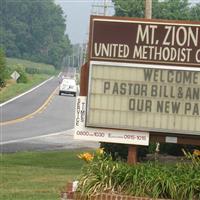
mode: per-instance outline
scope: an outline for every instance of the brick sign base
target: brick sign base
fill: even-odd
[[[101,194],[96,195],[91,197],[90,200],[165,200],[163,199],[154,199],[150,198],[136,197],[126,195],[114,194],[101,193]],[[78,200],[82,200],[80,199],[75,199]]]
[[[135,197],[127,195],[113,194],[106,193],[102,193],[95,195],[92,196],[88,198],[80,197],[80,195],[76,194],[70,195],[72,194],[66,193],[62,193],[62,195],[61,200],[171,200],[169,199],[157,199],[141,197]]]

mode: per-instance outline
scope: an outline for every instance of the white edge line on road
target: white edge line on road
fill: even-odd
[[[30,140],[38,139],[47,137],[52,136],[57,136],[63,134],[68,134],[69,136],[73,136],[74,129],[70,129],[65,131],[54,133],[49,134],[38,136],[32,137],[19,139],[7,141],[5,142],[0,142],[0,145],[10,144],[15,143],[22,142]],[[73,134],[70,134],[71,133]]]
[[[27,94],[40,87],[47,82],[53,79],[54,77],[53,75],[52,77],[45,81],[41,83],[35,87],[17,96],[1,104],[0,103],[0,107],[1,107],[19,98],[25,95],[26,94]]]

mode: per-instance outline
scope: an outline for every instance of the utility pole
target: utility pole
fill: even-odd
[[[145,3],[145,18],[147,19],[151,19],[152,17],[152,0],[146,0]]]
[[[136,164],[137,162],[137,146],[135,145],[129,145],[128,154],[127,162],[130,164]],[[145,18],[147,19],[151,19],[152,17],[152,0],[145,0]]]
[[[152,0],[146,0],[145,5],[145,18],[148,19],[152,19]],[[160,152],[159,146],[160,148],[160,144],[158,141],[156,144],[156,150],[155,155],[156,159],[158,156],[159,150]]]
[[[107,14],[107,8],[108,4],[107,6],[107,0],[104,0],[104,7],[103,5],[104,9],[104,16],[108,15]]]

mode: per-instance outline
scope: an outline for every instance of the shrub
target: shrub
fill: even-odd
[[[153,162],[143,163],[131,166],[125,163],[113,161],[111,157],[104,153],[101,156],[94,154],[92,159],[83,167],[81,175],[79,179],[78,190],[82,196],[86,196],[88,197],[94,194],[104,192],[112,192],[134,196],[142,197],[157,198],[164,198],[178,200],[200,200],[200,151],[196,150],[193,154],[184,152],[187,160],[181,163],[170,165],[165,165],[157,162]]]
[[[129,145],[125,144],[121,144],[107,143],[101,142],[101,148],[105,148],[104,149],[106,153],[111,155],[113,160],[127,160],[128,153],[128,149]],[[148,152],[148,147],[144,146],[138,146],[137,151],[138,149],[138,160],[142,160],[146,155]]]
[[[20,76],[17,80],[17,83],[27,83],[28,82],[28,78],[26,73],[24,69],[22,67],[18,66],[16,71],[20,74]]]
[[[27,60],[23,60],[14,58],[8,58],[6,59],[8,67],[10,74],[14,71],[12,70],[16,70],[17,66],[20,66],[20,68],[23,68],[27,74],[32,74],[30,75],[37,74],[43,74],[54,75],[56,71],[55,70],[54,66],[45,64],[43,63],[35,63]]]
[[[114,160],[118,159],[122,160],[126,160],[128,155],[128,146],[130,145],[122,144],[107,143],[101,142],[101,148],[104,148],[105,152],[111,155],[113,159]],[[161,143],[160,146],[160,152],[158,153],[164,154],[176,156],[182,156],[184,155],[182,151],[182,149],[186,149],[187,151],[192,152],[195,148],[199,148],[197,146],[191,145],[172,144],[166,143]],[[150,154],[155,153],[156,145],[155,143],[150,143],[148,147],[146,146],[139,146],[137,147],[138,153],[138,160],[142,160],[147,156],[145,155]]]
[[[6,68],[6,64],[5,55],[3,49],[0,48],[0,87],[4,87],[5,85],[5,79],[6,73],[5,75],[6,70],[5,72]]]
[[[128,155],[128,145],[124,144],[107,143],[106,143],[102,142],[100,144],[101,148],[103,148],[106,153],[110,155],[111,155],[113,160],[119,159],[122,160],[126,160]]]
[[[31,74],[48,74],[50,75],[55,74],[55,69],[52,67],[46,67],[48,66],[41,67],[31,66],[27,66],[25,69],[26,73]]]

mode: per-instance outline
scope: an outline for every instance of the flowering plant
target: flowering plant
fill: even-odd
[[[78,155],[78,159],[79,158],[83,160],[88,163],[94,160],[95,159],[100,159],[104,154],[104,149],[102,148],[98,148],[95,153],[92,154],[88,152],[83,153]]]
[[[191,160],[193,168],[194,167],[196,167],[194,166],[199,167],[200,165],[200,150],[195,149],[193,152],[194,153],[187,152],[184,150],[182,150],[185,156],[188,160]]]
[[[196,157],[200,156],[200,150],[195,149],[193,152],[193,155],[198,156]]]
[[[79,158],[87,162],[89,162],[93,160],[94,159],[94,155],[91,154],[91,153],[85,152],[87,153],[79,154],[78,157]]]
[[[191,199],[196,200],[200,200],[200,192],[199,188],[200,182],[199,176],[200,166],[200,162],[199,149],[191,153],[183,150],[185,153],[186,162],[182,162],[174,164],[166,164],[155,162],[148,162],[142,163],[135,165],[129,165],[121,161],[113,161],[111,156],[107,154],[102,149],[98,149],[92,154],[93,158],[90,162],[83,166],[81,174],[78,180],[79,182],[77,190],[81,196],[80,200],[81,199],[89,199],[93,195],[101,193],[116,193],[143,197],[147,196],[153,199],[163,198],[164,197],[168,199],[181,200]]]

